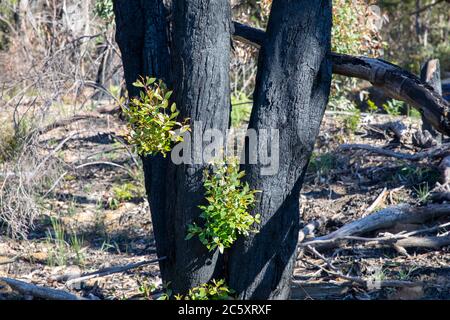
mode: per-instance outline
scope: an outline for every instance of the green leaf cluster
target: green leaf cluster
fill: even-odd
[[[234,293],[234,290],[230,289],[225,283],[225,279],[217,280],[213,279],[210,283],[206,283],[199,286],[191,289],[189,291],[185,296],[181,295],[176,295],[174,296],[176,300],[228,300],[232,298],[230,295]]]
[[[164,82],[160,81],[156,82],[156,78],[147,78],[138,80],[133,84],[135,87],[142,88],[139,98],[132,98],[127,108],[123,107],[124,114],[128,117],[128,126],[129,130],[128,141],[136,148],[138,153],[142,155],[155,155],[159,153],[165,157],[172,149],[173,145],[184,140],[182,134],[190,129],[186,119],[182,122],[178,122],[177,119],[179,112],[176,107],[175,103],[170,104],[170,99],[172,92],[168,90]]]
[[[248,184],[241,181],[245,174],[243,171],[239,171],[239,162],[237,158],[230,158],[226,161],[217,161],[212,164],[212,170],[205,170],[204,175],[204,186],[206,190],[205,196],[208,204],[199,206],[202,211],[200,216],[204,221],[203,228],[195,223],[188,225],[188,233],[186,241],[197,235],[201,242],[211,251],[218,248],[221,253],[232,245],[239,235],[248,236],[250,232],[257,232],[252,226],[256,223],[260,223],[260,214],[253,216],[248,212],[254,207],[255,199],[255,194],[259,191],[251,190]]]

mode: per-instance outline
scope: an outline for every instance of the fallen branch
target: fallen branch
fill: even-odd
[[[76,169],[80,169],[85,167],[92,166],[104,165],[116,167],[122,169],[126,171],[131,175],[129,176],[133,176],[133,172],[129,169],[123,166],[116,163],[105,161],[93,161],[95,162],[90,162],[79,165],[74,168]]]
[[[450,104],[438,93],[429,85],[420,80],[417,76],[395,65],[381,59],[377,59],[365,57],[357,57],[334,53],[330,53],[330,57],[333,65],[333,73],[345,76],[358,78],[371,82],[374,86],[379,88],[392,98],[404,101],[418,109],[435,129],[445,134],[450,134]],[[264,43],[266,36],[263,30],[250,27],[234,21],[233,35],[235,39],[254,46],[259,47]]]
[[[396,224],[417,223],[422,223],[426,221],[450,215],[450,204],[444,204],[440,205],[430,205],[422,207],[414,207],[407,205],[401,205],[387,208],[345,225],[339,229],[327,235],[321,237],[317,237],[311,240],[298,244],[302,247],[311,246],[317,248],[330,248],[335,247],[338,242],[344,240],[349,240],[349,237],[360,235],[377,230],[390,228]]]
[[[158,259],[148,260],[136,263],[129,264],[124,266],[118,266],[107,268],[102,269],[91,273],[86,274],[80,277],[72,279],[66,282],[66,286],[70,287],[71,286],[76,283],[80,283],[80,282],[95,278],[103,277],[118,273],[121,273],[129,270],[156,263],[162,261],[166,259],[166,256]]]
[[[24,295],[27,295],[42,299],[51,300],[88,300],[74,294],[61,290],[39,286],[14,279],[1,277],[0,281],[5,283],[14,290]]]
[[[431,158],[438,158],[447,156],[450,152],[450,143],[446,143],[429,149],[425,151],[412,154],[401,153],[386,149],[365,144],[343,144],[338,148],[341,150],[364,150],[368,152],[385,156],[404,160],[415,161],[420,161],[424,159]]]
[[[322,225],[323,224],[323,220],[317,220],[307,224],[299,233],[299,235],[298,242],[300,243],[304,241],[307,236],[313,234],[315,230],[319,229]]]

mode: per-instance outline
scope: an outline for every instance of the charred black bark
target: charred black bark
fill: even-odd
[[[296,253],[299,228],[299,194],[305,172],[328,100],[332,69],[328,53],[330,49],[331,27],[331,1],[327,0],[316,1],[300,0],[275,0],[273,4],[266,37],[260,54],[254,102],[249,128],[258,130],[271,128],[279,130],[280,155],[278,172],[274,175],[263,175],[260,166],[245,165],[246,179],[252,189],[263,190],[253,213],[261,213],[262,219],[259,232],[245,239],[241,238],[231,250],[229,265],[229,285],[238,292],[240,299],[289,299],[291,279]]]
[[[146,1],[140,0],[124,1],[118,0],[113,2],[116,22],[116,40],[121,50],[127,90],[130,97],[139,96],[139,89],[132,85],[138,78],[148,76],[164,80],[171,88],[171,77],[167,18],[167,13],[162,0]],[[171,223],[165,214],[165,206],[166,198],[165,191],[167,164],[169,160],[159,155],[142,157],[146,190],[152,216],[152,221],[158,257],[169,256],[172,249],[167,242],[168,234],[167,225]],[[167,266],[167,260],[162,260],[160,266],[163,281],[168,281]]]
[[[273,6],[267,35],[260,59],[254,108],[249,128],[260,129],[278,129],[280,133],[280,157],[279,172],[272,176],[262,175],[258,165],[245,165],[247,180],[252,188],[263,191],[255,211],[262,215],[260,233],[239,241],[231,250],[229,263],[224,262],[217,252],[208,252],[196,237],[186,241],[187,224],[198,221],[200,211],[197,206],[204,202],[203,176],[204,162],[176,165],[165,158],[151,157],[143,159],[147,192],[151,208],[154,231],[159,257],[168,257],[160,264],[163,281],[170,281],[172,290],[180,293],[223,274],[225,266],[230,286],[244,299],[275,299],[288,298],[299,228],[299,194],[304,174],[322,118],[329,92],[331,77],[331,66],[327,53],[330,48],[331,16],[331,1],[275,0]],[[213,128],[224,133],[229,126],[230,97],[229,68],[231,45],[231,13],[229,0],[173,0],[172,28],[169,38],[166,14],[162,0],[148,1],[139,0],[127,1],[115,0],[114,4],[117,26],[117,40],[121,50],[129,96],[136,96],[140,92],[131,85],[138,77],[147,75],[163,79],[174,91],[174,99],[181,112],[180,118],[190,118],[194,135],[202,136],[206,129]],[[191,152],[194,159],[202,156],[194,142]]]
[[[202,137],[206,129],[217,129],[224,135],[229,123],[230,90],[229,71],[231,48],[231,8],[228,0],[207,1],[203,0],[174,0],[173,5],[173,28],[172,63],[175,82],[174,89],[174,96],[182,118],[191,118],[192,136]],[[220,273],[221,266],[217,262],[219,258],[218,252],[209,252],[197,237],[185,241],[188,223],[199,222],[200,210],[197,206],[204,203],[203,173],[205,166],[202,160],[200,145],[207,142],[193,142],[191,153],[194,161],[199,163],[175,165],[170,161],[168,169],[166,213],[170,220],[168,239],[168,243],[173,249],[167,261],[171,281],[175,292],[184,292],[190,288],[207,282]]]

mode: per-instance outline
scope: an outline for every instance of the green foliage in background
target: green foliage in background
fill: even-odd
[[[108,23],[110,23],[113,21],[114,17],[113,4],[112,0],[96,0],[95,4],[95,8],[94,10],[95,14]]]
[[[389,115],[393,116],[397,116],[401,115],[401,112],[404,105],[404,102],[397,100],[396,100],[393,99],[388,101],[382,106],[384,110]]]
[[[142,187],[133,184],[128,182],[122,184],[114,186],[111,191],[112,191],[112,196],[108,198],[107,202],[108,208],[115,210],[119,207],[121,203],[137,198],[142,198],[144,195],[144,191]]]
[[[224,160],[213,163],[213,171],[205,170],[204,175],[205,179],[204,186],[206,190],[206,199],[209,204],[198,207],[202,210],[200,218],[204,220],[204,227],[199,226],[195,223],[188,225],[188,233],[186,241],[197,235],[201,242],[211,251],[218,247],[221,253],[232,245],[239,235],[248,236],[250,232],[257,232],[251,227],[256,223],[260,223],[260,214],[253,216],[248,212],[254,207],[256,191],[249,188],[248,184],[241,181],[245,174],[243,171],[239,171],[239,162],[237,158],[230,158],[226,164]]]
[[[378,23],[383,17],[377,15],[369,6],[374,1],[356,0],[333,0],[333,7],[332,47],[333,51],[338,53],[354,55],[360,55],[364,54],[373,55],[379,55],[380,51],[384,44],[382,42],[379,27],[382,24]],[[260,9],[263,13],[263,20],[267,22],[266,18],[269,14],[272,0],[259,0]]]
[[[0,164],[4,162],[9,161],[16,159],[22,151],[27,139],[30,135],[31,131],[31,124],[27,119],[23,118],[18,124],[14,126],[10,126],[6,125],[0,133]]]
[[[317,153],[313,152],[309,163],[308,170],[316,173],[320,175],[326,175],[332,171],[337,165],[337,160],[335,155],[331,153],[327,153],[319,155]]]
[[[249,121],[251,113],[252,107],[252,100],[247,97],[243,92],[238,95],[232,95],[231,98],[232,109],[231,116],[231,125],[236,128],[240,126]]]
[[[344,127],[347,133],[354,134],[358,128],[361,121],[361,114],[360,110],[356,109],[354,109],[352,115],[349,115],[344,118]]]
[[[419,75],[421,65],[429,58],[440,59],[441,69],[446,71],[450,70],[450,13],[448,1],[424,0],[405,0],[401,1],[379,0],[378,4],[384,12],[388,15],[390,22],[383,30],[384,37],[390,45],[385,48],[385,59],[402,66]]]
[[[124,114],[128,117],[128,126],[129,130],[128,141],[136,147],[138,153],[142,155],[155,155],[159,153],[165,157],[171,150],[174,144],[183,141],[182,134],[190,129],[186,118],[182,123],[176,120],[179,114],[177,109],[175,103],[170,104],[170,99],[172,92],[168,90],[165,84],[161,80],[156,84],[156,79],[147,77],[146,79],[142,79],[135,82],[134,86],[141,88],[140,98],[132,98],[127,108],[123,107]]]

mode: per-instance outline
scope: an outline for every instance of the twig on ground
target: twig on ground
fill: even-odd
[[[343,144],[338,148],[341,150],[364,150],[376,154],[384,156],[391,157],[404,160],[415,161],[420,161],[426,159],[430,159],[435,158],[444,157],[450,153],[450,143],[446,143],[429,149],[424,151],[413,154],[409,154],[397,152],[390,150],[372,146],[367,144]]]
[[[422,286],[425,284],[421,282],[416,282],[397,280],[367,280],[360,277],[346,275],[342,273],[339,269],[332,265],[330,261],[316,250],[316,249],[312,247],[308,247],[316,256],[325,262],[328,267],[333,270],[329,270],[320,265],[315,265],[320,269],[330,275],[347,280],[370,289],[380,289],[384,287],[413,287]]]
[[[162,257],[158,259],[147,260],[122,266],[118,266],[102,269],[85,275],[78,278],[72,279],[66,282],[66,286],[70,287],[74,284],[91,279],[100,277],[104,277],[110,275],[127,271],[133,269],[141,267],[147,265],[156,263],[162,261],[166,259],[166,257]]]

